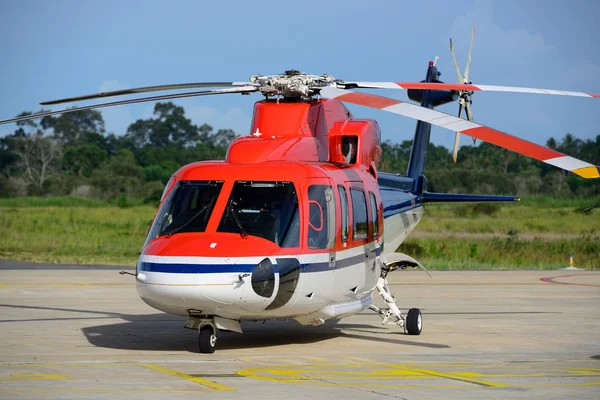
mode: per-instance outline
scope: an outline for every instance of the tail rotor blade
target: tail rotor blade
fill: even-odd
[[[459,146],[460,136],[460,132],[456,132],[454,145],[453,152],[453,158],[455,164],[457,161],[457,157]],[[459,100],[459,105],[458,118],[461,118],[462,110],[463,109],[462,98],[460,102]]]
[[[23,116],[7,120],[0,121],[0,125],[14,122],[18,122],[28,120],[54,115],[86,110],[129,104],[155,101],[180,98],[194,97],[211,95],[236,93],[243,94],[248,94],[259,90],[253,86],[246,86],[244,87],[204,91],[190,92],[177,94],[163,95],[111,102],[97,104],[54,111],[47,111]]]
[[[473,122],[474,122],[474,118],[470,107],[470,102],[467,102],[465,106],[465,110],[467,117],[468,121]],[[473,143],[475,146],[476,142],[476,138],[474,137],[472,137]]]
[[[463,83],[462,75],[461,75],[457,59],[454,52],[453,47],[453,43],[451,38],[450,40],[450,49],[453,60],[454,66],[455,66],[455,70],[457,75],[458,83]]]
[[[475,27],[473,25],[472,30],[472,36],[471,40],[470,45],[467,62],[464,75],[464,79],[463,83],[469,83],[469,77],[471,58],[474,40],[475,31]]]
[[[459,146],[460,136],[460,132],[456,132],[455,137],[455,139],[453,151],[453,160],[455,164],[457,161],[457,157]]]
[[[470,106],[470,102],[467,101],[465,105],[465,110],[467,117],[468,121],[474,122],[474,120],[472,112]]]
[[[108,97],[159,91],[187,89],[215,87],[242,87],[252,85],[248,82],[199,82],[197,83],[187,83],[179,84],[161,85],[119,90],[94,94],[72,97],[49,101],[41,102],[40,105],[52,105],[70,102],[80,101]]]

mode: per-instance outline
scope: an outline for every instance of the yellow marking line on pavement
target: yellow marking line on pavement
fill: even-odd
[[[438,371],[423,369],[409,369],[413,371],[421,373],[425,375],[428,375],[443,378],[465,382],[493,388],[502,388],[509,387],[509,385],[504,384],[490,381],[486,380],[476,379],[465,377],[452,373],[443,373]]]
[[[10,377],[0,378],[0,381],[20,381],[41,380],[69,380],[69,378],[63,375],[59,374],[52,374],[30,373],[16,373],[9,376]]]
[[[0,393],[167,393],[190,392],[206,391],[210,393],[210,390],[206,390],[194,388],[195,389],[6,389],[8,390],[0,389]]]
[[[459,363],[434,363],[412,362],[404,362],[401,364],[395,364],[393,365],[404,367],[414,366],[425,367],[474,367],[477,365],[470,363],[465,362]],[[388,366],[392,364],[390,364],[366,358],[353,356],[347,358],[366,364]]]
[[[224,385],[205,379],[174,370],[166,368],[153,364],[139,364],[143,367],[163,373],[179,377],[201,385],[215,390],[224,391],[234,391],[238,389]]]
[[[0,367],[65,367],[107,367],[130,366],[139,365],[139,363],[133,362],[89,362],[87,363],[0,363]]]
[[[262,367],[243,369],[236,373],[241,376],[267,381],[283,383],[308,384],[328,386],[349,386],[348,381],[352,381],[352,386],[363,387],[377,387],[377,385],[356,382],[358,381],[406,379],[432,379],[439,378],[462,382],[469,385],[445,385],[444,388],[484,387],[491,388],[524,388],[547,387],[554,384],[533,384],[529,385],[507,384],[479,378],[498,377],[510,377],[514,378],[527,377],[578,377],[599,375],[590,369],[582,368],[562,368],[563,374],[558,371],[524,373],[487,374],[470,371],[443,372],[436,370],[420,368],[414,368],[418,364],[393,364],[378,363],[374,364],[328,364],[306,365],[299,368],[295,365]],[[374,369],[363,371],[336,370],[335,368],[370,367],[382,367],[382,365],[390,369]],[[558,384],[555,386],[594,386],[600,384],[595,382],[586,382],[584,383],[572,383]],[[398,388],[408,388],[414,385],[384,385],[378,387]],[[422,385],[413,387],[429,388],[442,387],[437,386]],[[490,365],[469,365],[478,368],[493,367]],[[420,364],[420,366],[430,367],[430,364]],[[445,367],[452,364],[440,364]]]

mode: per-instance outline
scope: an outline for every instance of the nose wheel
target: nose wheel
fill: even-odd
[[[213,323],[209,324],[206,324],[200,327],[199,332],[198,341],[199,349],[200,353],[206,353],[210,354],[215,352],[217,339],[217,330]]]

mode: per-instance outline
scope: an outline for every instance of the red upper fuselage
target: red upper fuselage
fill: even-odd
[[[292,102],[268,100],[255,103],[251,135],[236,139],[229,147],[225,161],[196,162],[183,167],[175,173],[163,198],[167,198],[170,190],[181,181],[214,181],[221,185],[202,232],[186,232],[158,237],[149,241],[144,250],[144,254],[169,256],[208,256],[221,257],[270,254],[275,255],[318,253],[336,251],[362,245],[375,240],[383,234],[383,209],[376,179],[376,169],[381,156],[379,126],[374,120],[356,120],[341,102],[334,100],[323,100],[308,102]],[[275,240],[248,234],[242,241],[231,218],[229,230],[223,228],[236,187],[241,182],[269,182],[280,182],[284,185],[293,184],[299,211],[299,237],[297,245],[283,246]],[[348,199],[364,194],[366,210],[356,212],[364,212],[366,226],[358,226],[352,221],[354,201]],[[310,240],[311,231],[319,231],[326,228],[335,233],[335,243],[330,239],[325,249]],[[320,197],[333,196],[335,217],[328,217],[325,203],[319,204],[318,194],[311,193],[311,187],[331,188]],[[209,247],[217,236],[221,244],[213,249]],[[342,227],[344,211],[347,228]],[[313,218],[314,214],[320,212],[320,218]],[[353,230],[363,230],[359,236]],[[231,246],[222,244],[229,241]]]

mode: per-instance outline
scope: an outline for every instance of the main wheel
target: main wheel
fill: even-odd
[[[216,331],[211,325],[206,325],[200,329],[198,339],[199,349],[201,353],[214,353],[217,339]]]
[[[408,335],[420,335],[422,328],[422,316],[420,310],[417,308],[413,308],[408,311],[406,322],[406,327]]]

